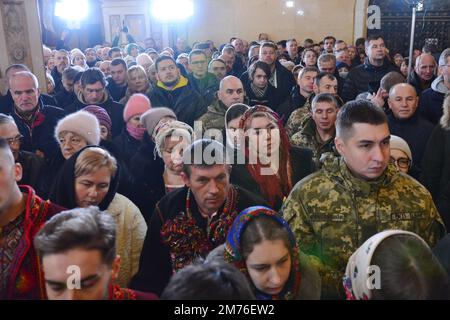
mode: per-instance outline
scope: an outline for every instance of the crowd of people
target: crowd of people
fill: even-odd
[[[127,46],[99,46],[73,50],[43,48],[48,93],[40,92],[38,79],[25,64],[11,64],[5,71],[8,89],[0,99],[0,299],[92,299],[96,300],[177,299],[450,299],[450,238],[446,231],[450,226],[450,48],[437,52],[428,45],[414,51],[413,62],[389,51],[380,35],[357,40],[353,46],[328,35],[319,44],[308,38],[301,45],[295,38],[273,42],[262,32],[254,42],[234,37],[217,49],[212,41],[196,42],[190,48],[182,38],[172,47],[158,48],[150,40],[144,49],[129,36]]]

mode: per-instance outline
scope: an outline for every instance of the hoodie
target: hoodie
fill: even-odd
[[[420,96],[418,109],[421,114],[434,124],[437,124],[443,113],[442,108],[445,96],[450,90],[445,84],[443,76],[438,76],[432,83],[430,88],[422,92]]]

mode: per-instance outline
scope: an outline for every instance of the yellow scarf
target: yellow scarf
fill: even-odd
[[[167,87],[159,80],[157,82],[157,86],[165,90],[169,91],[173,91],[179,88],[186,86],[188,83],[188,79],[181,75],[180,74],[180,78],[177,84],[171,89]]]

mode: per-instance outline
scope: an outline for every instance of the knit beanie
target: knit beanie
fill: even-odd
[[[81,110],[86,111],[94,115],[98,120],[100,125],[104,126],[107,128],[108,132],[111,132],[112,124],[111,118],[105,109],[101,107],[94,105],[89,105]]]
[[[147,96],[143,95],[144,94],[136,93],[138,94],[133,94],[129,99],[124,109],[123,116],[125,123],[127,122],[133,117],[137,115],[141,115],[147,111],[151,108],[151,104],[150,101]]]
[[[391,134],[390,144],[390,148],[392,149],[399,150],[403,152],[407,155],[410,160],[412,160],[412,154],[409,146],[405,140],[398,136],[392,135]]]
[[[152,137],[154,132],[155,128],[163,117],[172,117],[176,120],[177,118],[175,114],[171,109],[164,107],[158,107],[156,108],[152,108],[141,115],[140,121],[146,128],[147,132],[150,137]]]
[[[55,129],[55,136],[58,141],[60,133],[64,131],[68,131],[76,134],[83,138],[90,145],[99,145],[100,141],[100,131],[99,122],[95,116],[88,112],[82,110],[68,115],[59,121]]]
[[[161,128],[158,132],[155,138],[155,146],[159,156],[162,158],[162,151],[161,147],[165,141],[165,138],[171,136],[182,137],[184,141],[186,141],[189,145],[192,141],[193,131],[192,127],[187,124],[183,122],[177,121],[172,121],[167,123],[163,126]]]

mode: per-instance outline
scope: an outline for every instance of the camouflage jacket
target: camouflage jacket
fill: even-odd
[[[334,144],[334,136],[325,142],[321,140],[319,135],[316,129],[316,125],[314,121],[311,117],[308,117],[303,124],[301,130],[290,137],[290,141],[292,145],[294,145],[311,149],[313,152],[313,160],[316,165],[316,168],[321,168],[320,159],[322,154],[328,152],[335,153]]]
[[[208,108],[206,113],[197,120],[202,122],[203,132],[209,129],[213,129],[224,130],[225,126],[225,114],[227,110],[226,106],[219,100],[217,98]]]
[[[305,178],[296,185],[285,202],[282,211],[285,218],[289,223],[303,251],[311,256],[322,276],[322,298],[343,298],[342,279],[348,259],[354,251],[373,235],[387,229],[400,229],[414,232],[422,237],[432,247],[445,233],[445,228],[428,191],[414,179],[398,172],[391,163],[383,175],[375,181],[366,181],[356,178],[351,174],[342,158],[334,158],[334,161],[327,161],[321,170]]]
[[[311,103],[312,99],[311,97],[307,99],[307,100],[303,106],[299,108],[292,112],[289,118],[285,127],[287,135],[290,137],[294,136],[293,135],[301,130],[302,125],[307,118],[311,116]]]

